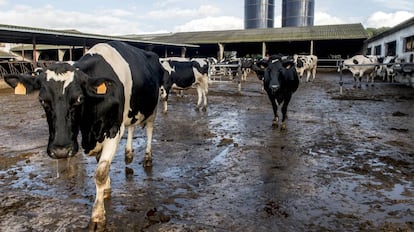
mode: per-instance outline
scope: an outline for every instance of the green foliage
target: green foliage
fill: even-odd
[[[390,27],[382,27],[380,28],[366,28],[366,32],[368,33],[368,37],[370,38],[379,34],[390,29]]]

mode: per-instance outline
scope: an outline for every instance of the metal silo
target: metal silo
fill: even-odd
[[[293,27],[310,26],[314,26],[314,14],[315,0],[282,0],[282,27]]]
[[[244,21],[245,29],[254,28],[273,28],[274,24],[274,0],[245,0],[245,17]]]

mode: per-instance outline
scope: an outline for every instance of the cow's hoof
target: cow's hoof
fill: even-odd
[[[133,160],[133,154],[134,150],[129,150],[131,151],[126,150],[125,153],[125,164],[128,164],[126,165],[130,164]]]
[[[278,129],[278,123],[276,122],[277,123],[273,122],[272,124],[272,128],[276,129],[277,127]]]
[[[286,123],[282,123],[280,130],[283,131],[287,130],[287,126]]]
[[[202,107],[202,111],[205,112],[207,111],[207,108],[206,107]]]
[[[106,230],[106,222],[105,217],[102,219],[91,219],[90,223],[89,224],[89,232],[102,232]]]
[[[107,188],[109,189],[105,189],[104,192],[103,197],[104,195],[104,199],[109,199],[111,196],[111,188]]]
[[[146,168],[152,167],[152,158],[149,157],[145,157],[143,163],[143,167]]]

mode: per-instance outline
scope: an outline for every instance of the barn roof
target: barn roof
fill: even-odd
[[[361,23],[357,24],[326,25],[320,26],[298,27],[269,28],[261,29],[232,30],[220,31],[183,32],[152,35],[135,35],[129,36],[137,39],[169,43],[202,44],[229,43],[256,42],[296,41],[323,40],[363,39],[367,39],[368,35]]]
[[[144,41],[134,38],[122,36],[113,36],[94,34],[86,33],[82,33],[75,30],[57,30],[11,25],[0,24],[0,42],[11,43],[15,43],[32,44],[35,39],[37,44],[59,45],[78,46],[91,46],[97,43],[110,41],[111,40],[123,41],[138,46],[166,46],[189,47],[197,47],[193,45],[163,42]]]

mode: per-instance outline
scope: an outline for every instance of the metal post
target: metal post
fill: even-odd
[[[343,93],[343,72],[342,74],[343,70],[343,63],[342,59],[339,60],[339,64],[338,68],[339,66],[340,78],[339,84],[340,86],[340,95],[344,94]]]

